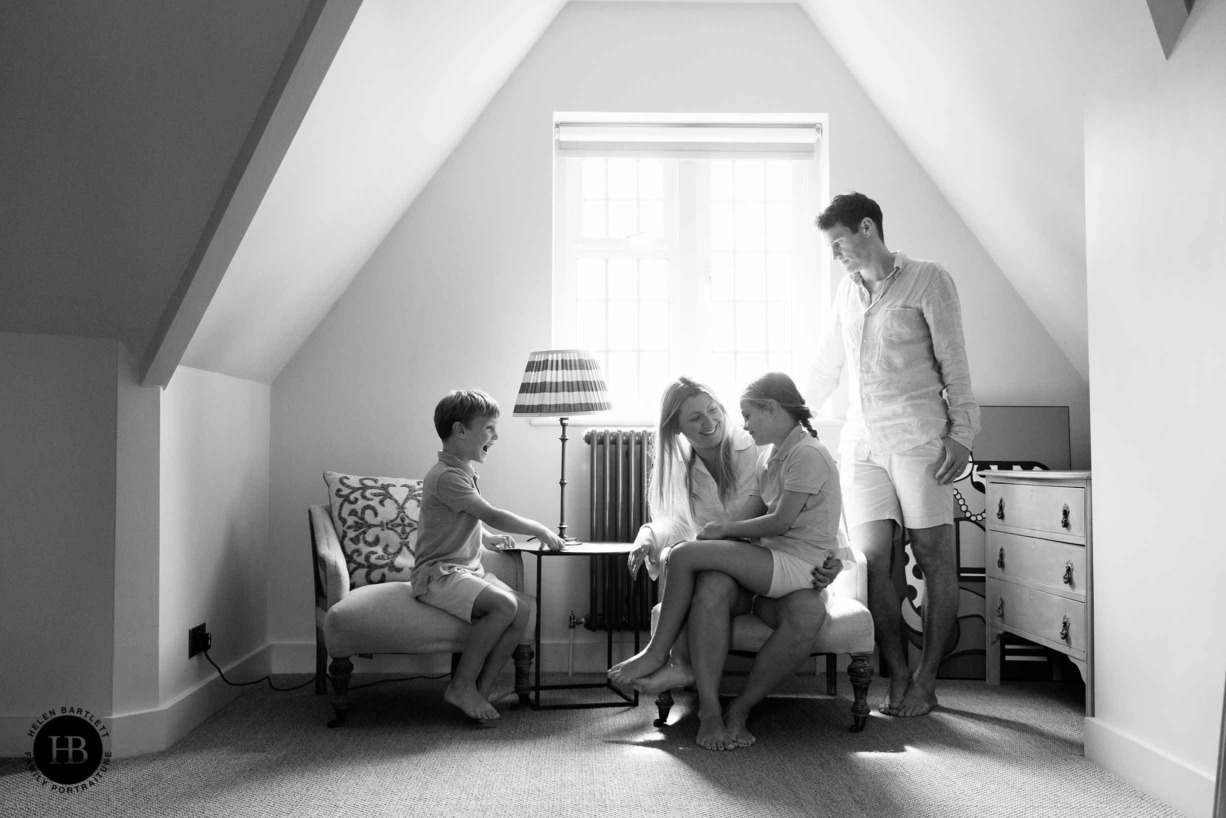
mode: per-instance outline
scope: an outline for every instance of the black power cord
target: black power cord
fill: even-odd
[[[316,682],[315,676],[300,684],[290,687],[276,687],[271,680],[271,675],[267,675],[259,679],[245,682],[234,682],[226,678],[222,668],[210,657],[207,648],[202,652],[206,659],[217,671],[219,678],[228,685],[239,687],[255,685],[266,681],[270,689],[277,692],[293,692]],[[382,679],[357,685],[351,685],[348,690],[355,690],[393,682],[410,681],[423,679],[434,680],[449,677],[451,672],[431,675],[424,674],[412,676]]]

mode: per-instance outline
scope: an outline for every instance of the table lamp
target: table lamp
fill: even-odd
[[[559,417],[561,429],[560,519],[557,534],[565,540],[576,541],[566,536],[565,509],[565,462],[567,421],[570,416],[608,411],[612,408],[608,396],[608,390],[594,355],[584,350],[547,350],[531,352],[512,414],[517,417]]]

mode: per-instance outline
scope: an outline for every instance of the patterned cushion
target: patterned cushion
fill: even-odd
[[[407,581],[414,562],[423,480],[350,475],[329,471],[323,474],[328,490],[333,521],[348,564],[352,588],[390,581]]]

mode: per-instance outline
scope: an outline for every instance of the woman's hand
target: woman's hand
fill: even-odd
[[[706,539],[710,540],[719,539],[726,539],[724,525],[720,522],[713,521],[704,525],[697,535],[697,539]]]
[[[813,587],[818,590],[823,590],[839,575],[843,567],[842,561],[832,555],[826,557],[823,565],[815,567],[811,573]]]
[[[636,578],[639,571],[647,561],[658,562],[659,556],[656,551],[654,535],[650,528],[644,525],[635,541],[635,548],[629,554],[627,559],[628,569],[632,579]]]

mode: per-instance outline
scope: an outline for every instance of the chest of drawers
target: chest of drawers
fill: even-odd
[[[1001,634],[1007,632],[1068,656],[1086,683],[1087,715],[1093,715],[1092,546],[1090,472],[1061,471],[1003,472],[984,473],[986,492],[986,536],[987,684],[999,684],[1001,671]]]

